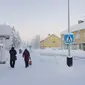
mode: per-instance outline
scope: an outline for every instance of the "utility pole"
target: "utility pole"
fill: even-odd
[[[70,33],[70,9],[69,0],[68,1],[68,33]],[[68,44],[68,56],[70,56],[70,44]]]
[[[67,44],[68,48],[68,55],[67,60],[67,64],[69,67],[72,66],[73,62],[73,57],[71,55],[70,48],[70,44]],[[68,33],[70,34],[71,33],[70,30],[70,0],[68,0]]]

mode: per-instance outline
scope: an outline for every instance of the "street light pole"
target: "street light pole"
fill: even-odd
[[[70,44],[66,44],[68,45],[68,55],[67,60],[67,64],[69,67],[72,66],[73,62],[73,57],[71,55],[70,48]],[[70,30],[70,0],[68,0],[68,33],[70,34],[71,33]]]
[[[68,1],[68,33],[70,33],[70,4],[69,0]],[[68,44],[68,55],[70,58],[70,44]]]

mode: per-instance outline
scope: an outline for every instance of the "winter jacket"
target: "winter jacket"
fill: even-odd
[[[30,54],[28,50],[26,48],[24,52],[23,51],[23,56],[25,61],[29,61],[30,57]]]
[[[17,55],[16,49],[15,51],[13,47],[9,52],[10,54],[10,60],[17,60],[16,53]]]

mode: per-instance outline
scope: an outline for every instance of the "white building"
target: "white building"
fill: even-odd
[[[32,39],[31,44],[32,48],[34,48],[35,50],[36,46],[36,39],[34,39],[36,38]]]
[[[40,35],[36,35],[36,47],[37,49],[40,48]]]
[[[40,35],[35,35],[37,36],[33,39],[32,39],[31,43],[32,47],[33,48],[37,49],[40,48]]]

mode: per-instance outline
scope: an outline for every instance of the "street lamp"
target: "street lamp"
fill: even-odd
[[[67,64],[69,67],[72,66],[73,62],[73,57],[71,55],[70,48],[70,44],[66,44],[68,45],[68,55],[67,60]],[[68,0],[68,32],[70,35],[70,0]]]

